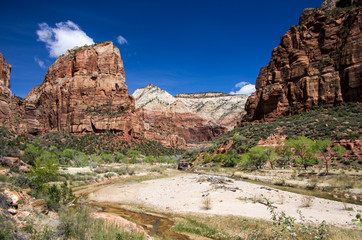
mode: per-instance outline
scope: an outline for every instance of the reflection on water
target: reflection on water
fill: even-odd
[[[128,210],[120,207],[116,204],[108,203],[96,203],[94,202],[90,205],[99,208],[102,212],[111,213],[115,214],[128,220],[139,224],[146,230],[149,235],[154,236],[165,237],[171,239],[189,240],[189,238],[183,234],[177,233],[169,229],[174,225],[174,222],[166,217],[153,215],[148,213],[141,213]]]

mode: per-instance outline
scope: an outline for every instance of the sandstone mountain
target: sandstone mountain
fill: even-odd
[[[0,55],[0,121],[2,122],[10,120],[11,116],[12,116],[11,105],[11,99],[10,80],[11,65],[6,62],[1,52]]]
[[[361,1],[333,0],[326,0],[319,9],[305,9],[301,15],[299,25],[290,28],[281,39],[281,43],[273,50],[271,59],[268,65],[262,68],[256,82],[256,92],[250,96],[245,107],[250,120],[269,118],[273,119],[282,114],[287,114],[310,108],[315,105],[334,104],[344,101],[353,101],[358,102],[362,100],[362,24]]]
[[[53,65],[49,68],[41,85],[34,87],[30,93],[25,97],[26,102],[27,118],[26,122],[33,121],[33,125],[39,124],[43,132],[63,130],[72,133],[78,134],[90,132],[100,133],[108,130],[119,133],[127,139],[132,139],[140,137],[143,126],[137,117],[135,110],[133,97],[128,95],[128,89],[125,83],[125,76],[122,59],[118,48],[114,46],[112,42],[106,42],[87,46],[74,48],[58,58]]]
[[[234,128],[238,120],[240,120],[245,113],[244,108],[247,96],[243,95],[231,95],[223,93],[207,93],[185,94],[179,94],[175,97],[163,90],[149,83],[145,88],[138,89],[133,93],[136,103],[136,108],[141,118],[144,122],[145,130],[145,137],[151,139],[161,142],[164,146],[179,147],[184,147],[192,145],[192,143],[209,141],[221,135]]]
[[[6,62],[1,52],[0,53],[0,95],[8,97],[11,96],[10,85],[10,79],[11,65]]]
[[[5,60],[2,54],[0,52],[0,119],[2,120],[8,116],[9,116],[9,112],[10,110],[8,104],[9,106],[9,102],[8,100],[11,95],[11,92],[9,88],[10,86],[10,77],[11,65],[8,64]]]

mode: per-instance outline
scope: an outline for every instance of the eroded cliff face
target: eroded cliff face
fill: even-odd
[[[119,133],[128,139],[139,138],[143,127],[135,113],[134,100],[132,96],[129,96],[128,89],[125,83],[125,76],[122,59],[118,48],[114,46],[112,42],[106,42],[89,46],[73,48],[58,58],[54,64],[49,68],[44,80],[42,84],[33,88],[31,92],[26,96],[27,108],[29,113],[28,120],[36,121],[37,118],[43,132],[63,130],[72,133],[79,134],[89,132],[93,132],[100,133],[108,130]]]
[[[280,45],[273,50],[271,59],[268,65],[262,68],[256,81],[256,92],[250,96],[245,106],[249,119],[253,120],[260,119],[273,119],[282,114],[286,114],[310,108],[315,105],[328,104],[334,104],[344,101],[361,101],[362,85],[362,24],[361,1],[346,1],[326,0],[319,9],[305,9],[302,15],[298,26],[293,26],[282,37]]]
[[[9,97],[11,96],[10,85],[10,79],[11,65],[6,62],[1,52],[0,53],[0,95],[2,96]]]
[[[1,123],[0,124],[3,125],[3,122],[9,120],[12,114],[10,104],[11,100],[10,79],[11,65],[6,62],[1,52],[0,53],[0,119]]]
[[[164,146],[177,147],[189,147],[194,143],[209,141],[220,136],[233,128],[245,113],[244,108],[247,96],[241,95],[230,95],[223,93],[208,93],[186,94],[179,94],[175,97],[163,90],[153,85],[149,84],[144,88],[138,89],[133,93],[136,103],[136,108],[140,117],[144,122],[146,138],[161,142]]]

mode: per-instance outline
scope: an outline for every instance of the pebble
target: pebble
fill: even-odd
[[[17,212],[15,209],[9,208],[8,211],[10,214],[15,215]]]

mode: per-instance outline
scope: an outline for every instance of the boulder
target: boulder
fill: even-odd
[[[39,199],[35,200],[31,202],[30,203],[31,206],[36,210],[41,212],[45,214],[47,214],[49,211],[46,201],[42,199]]]
[[[10,167],[19,166],[20,164],[20,159],[16,157],[2,157],[0,160],[0,161],[3,166]]]
[[[2,194],[6,200],[7,204],[10,206],[18,206],[19,202],[24,202],[25,199],[24,198],[23,194],[20,193],[15,191],[10,191],[9,189],[5,188],[2,193]]]

